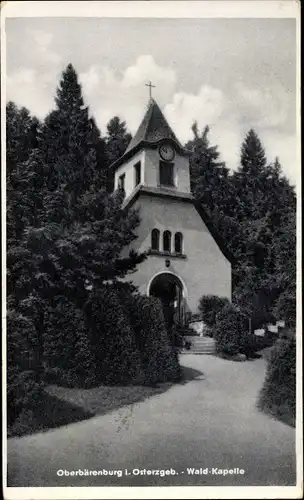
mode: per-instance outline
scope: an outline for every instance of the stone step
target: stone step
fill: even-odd
[[[191,345],[194,346],[215,346],[215,342],[192,342]]]
[[[188,339],[192,341],[214,341],[214,339],[210,337],[200,337],[198,336],[194,337],[186,336],[183,338]]]
[[[191,344],[194,345],[215,345],[215,342],[213,341],[191,341]]]
[[[181,350],[181,354],[185,354],[200,355],[213,355],[216,353],[212,351],[209,352],[209,351],[204,352],[187,350],[183,350],[182,352]]]
[[[188,350],[183,350],[189,352],[187,353],[198,354],[214,354],[215,352],[215,346],[213,345],[208,345],[202,346],[194,345]]]
[[[214,354],[215,352],[215,340],[212,338],[208,337],[190,336],[186,336],[185,340],[190,342],[191,346],[189,350],[187,349],[183,349],[182,353],[195,354]]]
[[[215,342],[212,340],[198,340],[194,341],[189,341],[194,345],[213,345]]]
[[[214,352],[215,350],[215,346],[191,346],[191,348],[189,350],[193,352],[194,351],[206,352],[206,351],[210,352]],[[187,350],[186,348],[185,350]]]
[[[192,351],[215,351],[215,347],[211,346],[212,347],[193,347],[189,349]]]
[[[209,350],[202,351],[186,350],[182,350],[181,353],[184,354],[190,354],[207,355],[214,355],[215,353],[215,351],[207,351]]]
[[[214,352],[215,350],[215,348],[213,347],[191,347],[193,348],[188,350],[190,351],[194,351],[199,352],[197,351],[204,352],[208,351],[210,352]]]
[[[213,341],[207,341],[201,340],[203,341],[190,341],[191,343],[191,345],[215,345],[215,342]]]

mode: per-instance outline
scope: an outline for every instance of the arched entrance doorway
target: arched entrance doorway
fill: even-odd
[[[163,272],[157,275],[152,280],[149,287],[148,294],[156,297],[160,299],[162,303],[166,322],[169,330],[171,329],[174,324],[183,324],[184,320],[184,316],[183,285],[180,279],[175,274]]]

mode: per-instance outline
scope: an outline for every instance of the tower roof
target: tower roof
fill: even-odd
[[[135,153],[142,147],[154,146],[159,142],[166,139],[173,141],[178,149],[180,150],[181,154],[187,155],[190,153],[181,144],[172,130],[158,105],[154,99],[150,98],[147,110],[141,123],[136,133],[132,139],[127,149],[123,155],[111,165],[111,168],[116,168]]]
[[[142,121],[136,133],[130,143],[126,151],[126,153],[130,151],[137,146],[140,142],[144,141],[149,143],[153,143],[157,142],[162,139],[170,139],[176,142],[181,149],[182,146],[176,137],[169,125],[161,110],[155,100],[151,98],[148,105],[148,108]]]

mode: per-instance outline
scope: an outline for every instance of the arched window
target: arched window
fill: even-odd
[[[159,250],[159,243],[160,233],[158,229],[153,229],[151,235],[151,248],[154,250]]]
[[[167,252],[171,252],[171,232],[166,230],[163,234],[163,251]]]
[[[176,233],[175,234],[175,238],[174,243],[175,253],[183,254],[183,237],[182,233],[178,232]]]

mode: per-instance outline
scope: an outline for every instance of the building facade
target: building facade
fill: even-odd
[[[179,321],[184,321],[187,313],[197,313],[199,300],[204,295],[210,294],[231,298],[231,265],[230,258],[215,232],[210,221],[191,193],[189,160],[191,153],[182,146],[171,129],[156,102],[151,98],[147,111],[125,154],[112,165],[115,172],[115,189],[123,189],[125,193],[125,207],[139,207],[141,222],[137,230],[137,238],[131,247],[141,252],[148,252],[148,257],[128,279],[138,286],[141,293],[158,296],[166,307],[174,304],[175,314]]]

